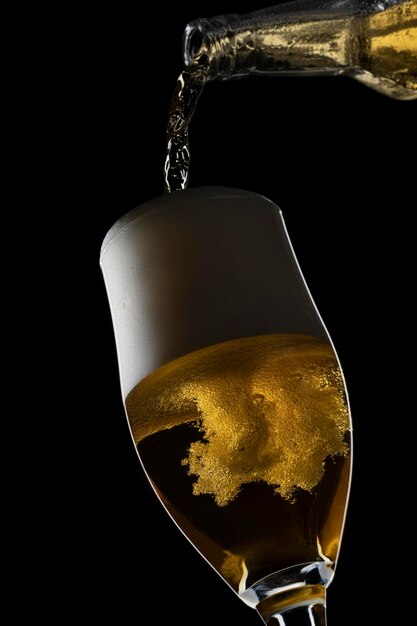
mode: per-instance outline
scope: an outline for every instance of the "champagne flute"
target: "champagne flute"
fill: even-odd
[[[256,609],[267,626],[325,626],[326,589],[333,577],[342,533],[349,490],[351,448],[349,408],[342,373],[330,339],[303,278],[278,207],[260,195],[234,189],[209,187],[190,189],[159,198],[134,209],[114,225],[103,242],[101,260],[115,331],[122,391],[132,436],[144,469],[156,493],[168,513],[199,552],[248,606]]]

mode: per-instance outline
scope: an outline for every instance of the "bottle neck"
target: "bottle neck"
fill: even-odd
[[[203,55],[207,66],[207,79],[238,77],[257,72],[262,73],[292,73],[296,72],[335,73],[348,67],[350,62],[345,43],[349,19],[342,15],[325,16],[317,12],[313,15],[293,15],[275,16],[273,26],[266,20],[251,21],[248,17],[232,15],[211,19],[196,20],[186,27],[184,48],[186,65],[194,58],[200,42],[199,53]]]

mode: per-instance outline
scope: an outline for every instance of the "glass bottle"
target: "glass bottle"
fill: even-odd
[[[264,74],[300,75],[343,74],[348,75],[385,94],[401,100],[417,99],[417,0],[300,0],[283,4],[244,15],[228,15],[194,20],[187,25],[184,37],[184,57],[187,65],[197,62],[206,68],[206,79],[237,77],[253,73]]]

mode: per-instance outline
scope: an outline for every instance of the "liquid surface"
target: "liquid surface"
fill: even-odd
[[[297,564],[324,558],[334,562],[337,555],[349,480],[349,440],[350,423],[341,374],[331,346],[315,338],[296,335],[266,335],[226,342],[189,354],[163,366],[138,384],[126,398],[126,406],[132,430],[142,461],[159,496],[175,520],[195,545],[236,591],[242,591],[264,576]]]

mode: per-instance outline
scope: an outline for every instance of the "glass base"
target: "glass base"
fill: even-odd
[[[290,568],[283,569],[260,580],[244,591],[239,593],[239,597],[252,608],[257,608],[260,602],[277,594],[300,588],[319,585],[326,588],[330,583],[334,575],[333,562],[315,561],[297,565]]]
[[[260,602],[256,608],[264,622],[268,626],[326,626],[326,588],[322,585],[306,585],[286,591],[282,591]]]
[[[248,605],[256,609],[267,626],[326,626],[326,613],[325,609],[326,593],[326,588],[331,581],[334,573],[332,562],[317,561],[298,565],[275,573],[259,581],[239,595]]]

